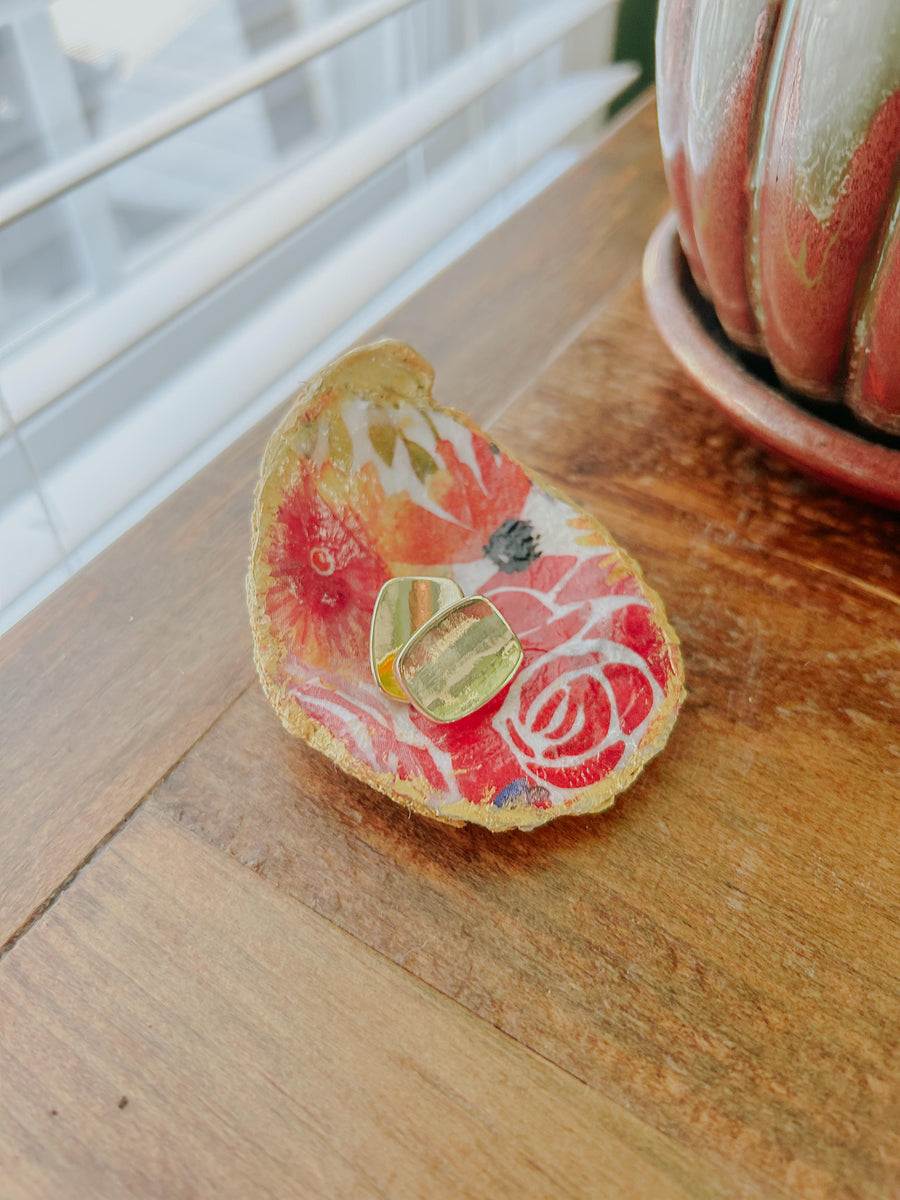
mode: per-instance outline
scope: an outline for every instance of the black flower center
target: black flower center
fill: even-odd
[[[484,553],[496,566],[502,572],[511,574],[525,570],[531,562],[540,557],[537,532],[529,521],[520,519],[508,519],[496,530],[492,533],[487,544],[483,549]]]

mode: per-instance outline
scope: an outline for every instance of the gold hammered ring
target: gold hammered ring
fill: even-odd
[[[370,664],[377,686],[391,698],[408,702],[425,717],[442,724],[462,720],[484,706],[508,685],[522,664],[523,650],[518,637],[491,601],[480,595],[466,597],[457,583],[442,577],[413,576],[392,578],[381,588],[373,611],[370,634]]]

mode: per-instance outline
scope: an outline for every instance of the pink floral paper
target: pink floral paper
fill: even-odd
[[[477,821],[492,828],[531,827],[564,812],[604,808],[664,741],[681,697],[681,669],[677,641],[635,567],[591,518],[544,488],[470,423],[445,409],[338,391],[302,412],[274,463],[278,486],[260,522],[251,573],[251,602],[258,591],[257,658],[283,720],[346,769],[411,807],[443,819]],[[477,713],[453,725],[439,725],[380,692],[371,675],[368,658],[369,624],[377,593],[387,578],[408,574],[451,574],[467,594],[481,593],[493,601],[519,636],[524,650],[524,665],[507,689]],[[278,648],[274,657],[260,651],[261,637]]]

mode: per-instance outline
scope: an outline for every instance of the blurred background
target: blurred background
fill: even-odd
[[[651,80],[653,0],[152,0],[0,0],[0,632],[9,626],[257,420],[280,405],[298,382],[348,344],[573,163],[598,137],[612,112]]]

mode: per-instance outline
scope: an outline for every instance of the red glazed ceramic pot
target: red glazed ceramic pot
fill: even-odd
[[[846,400],[863,420],[887,432],[900,433],[900,0],[661,0],[657,30],[658,103],[661,144],[684,251],[697,285],[712,303],[726,332],[740,346],[767,354],[784,385],[820,400]]]

